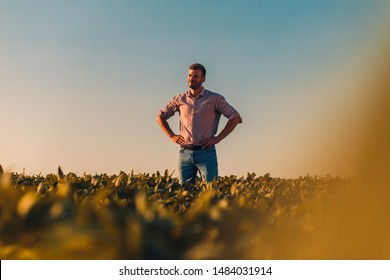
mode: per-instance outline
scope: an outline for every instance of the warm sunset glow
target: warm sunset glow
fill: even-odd
[[[280,5],[271,1],[239,3],[234,1],[224,1],[223,12],[219,1],[204,1],[201,15],[188,13],[191,2],[180,1],[170,4],[155,2],[125,2],[114,5],[104,2],[91,6],[83,2],[76,6],[70,3],[57,4],[8,1],[0,5],[0,17],[3,28],[0,32],[1,72],[0,92],[2,103],[1,164],[5,170],[20,172],[24,170],[29,174],[54,172],[60,164],[66,172],[84,173],[116,173],[120,171],[151,172],[176,169],[177,147],[166,138],[155,122],[155,114],[175,95],[186,90],[187,66],[196,61],[203,63],[208,70],[206,88],[222,94],[242,115],[243,123],[225,140],[217,146],[221,175],[255,173],[260,175],[269,172],[274,176],[289,177],[310,174],[338,174],[348,176],[354,171],[358,146],[356,135],[352,140],[344,136],[356,133],[356,121],[366,97],[361,89],[371,71],[370,64],[374,61],[387,25],[389,6],[387,1],[325,1],[320,3],[301,0],[300,9],[290,9],[292,4]],[[171,128],[178,129],[178,118],[170,120]]]

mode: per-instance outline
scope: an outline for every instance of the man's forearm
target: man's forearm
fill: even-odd
[[[156,119],[159,125],[164,132],[169,138],[173,136],[175,134],[170,127],[166,119],[160,116],[159,115]]]
[[[235,118],[228,120],[228,121],[225,126],[223,130],[216,136],[216,138],[218,141],[219,142],[221,141],[231,133],[240,122],[241,121],[240,117],[235,117]]]
[[[173,132],[168,123],[166,119],[162,117],[156,117],[156,119],[159,125],[164,132],[173,142],[182,146],[186,145],[185,144],[185,141],[183,137],[181,135],[177,135]]]

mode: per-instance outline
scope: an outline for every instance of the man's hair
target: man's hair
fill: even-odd
[[[201,64],[197,63],[193,63],[195,64],[190,65],[189,69],[196,70],[201,70],[201,71],[203,75],[204,78],[206,75],[206,71],[205,67]]]

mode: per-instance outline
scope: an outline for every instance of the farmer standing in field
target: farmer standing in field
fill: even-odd
[[[233,131],[237,124],[242,122],[241,116],[231,105],[226,102],[224,97],[218,94],[205,89],[203,85],[206,79],[206,70],[203,65],[196,63],[190,66],[187,79],[189,90],[176,96],[157,114],[156,119],[161,128],[170,139],[181,147],[178,160],[178,170],[179,180],[181,184],[189,181],[195,184],[195,180],[198,170],[203,178],[209,182],[218,178],[218,166],[215,146]],[[175,112],[179,112],[180,118],[180,135],[176,135],[170,127],[167,121]],[[216,136],[221,113],[229,120],[223,130]]]

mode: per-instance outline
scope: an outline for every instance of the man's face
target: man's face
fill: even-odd
[[[189,88],[195,90],[201,87],[202,87],[203,82],[205,81],[205,77],[203,77],[202,72],[200,69],[195,70],[191,69],[189,69],[188,77],[187,79]]]

